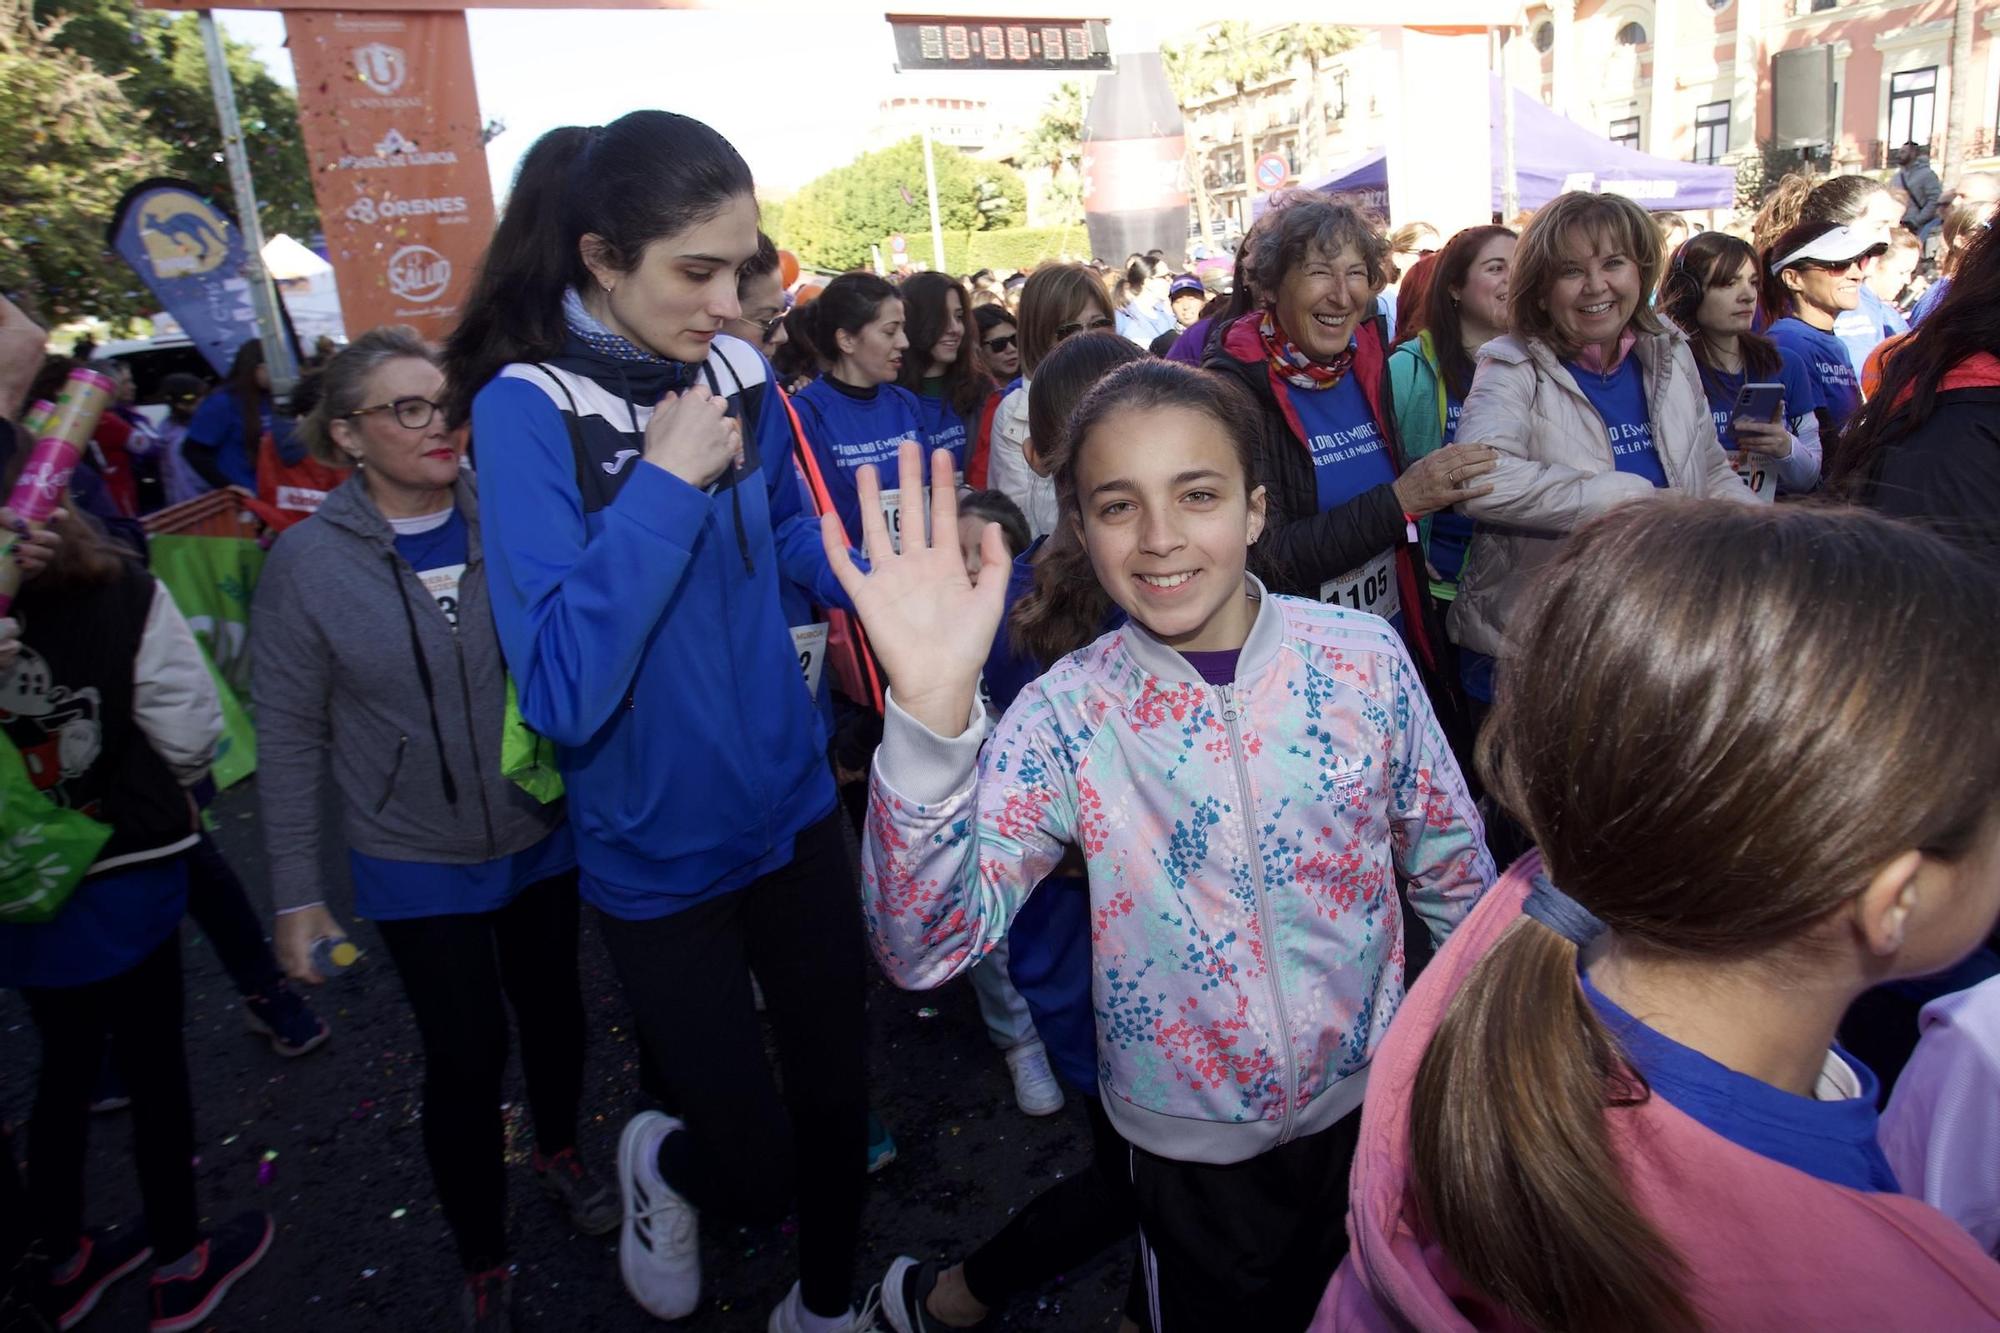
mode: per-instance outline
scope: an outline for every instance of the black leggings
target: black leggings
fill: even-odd
[[[377,922],[378,927],[406,988],[425,1050],[422,1137],[437,1190],[466,1272],[485,1272],[506,1260],[506,1190],[501,1093],[508,1048],[507,1005],[511,1003],[521,1040],[522,1068],[538,1149],[546,1156],[574,1146],[584,1058],[585,1020],[578,980],[578,905],[573,872],[533,884],[497,911]]]
[[[1043,1191],[1011,1218],[1004,1227],[963,1262],[963,1279],[975,1300],[991,1309],[1086,1262],[1115,1243],[1135,1236],[1137,1225],[1126,1143],[1112,1126],[1097,1095],[1084,1098],[1092,1132],[1093,1158],[1089,1166]],[[1135,1269],[1125,1313],[1143,1326],[1147,1302]]]
[[[78,986],[22,989],[42,1041],[42,1064],[30,1124],[28,1195],[35,1229],[47,1254],[58,1263],[72,1254],[83,1229],[84,1177],[89,1102],[103,1067],[106,1047],[132,1101],[133,1144],[149,1236],[157,1256],[166,1263],[187,1253],[198,1240],[193,1164],[194,1135],[188,1073],[182,1041],[183,993],[179,931],[175,931],[137,965],[113,978]]]
[[[249,901],[244,886],[210,833],[203,831],[195,847],[188,852],[188,913],[203,931],[240,995],[246,998],[269,996],[282,977],[264,933],[264,923]]]
[[[667,916],[635,922],[599,914],[604,943],[627,992],[639,1029],[687,1131],[668,1136],[659,1165],[668,1184],[702,1211],[745,1223],[781,1221],[796,1189],[801,1297],[808,1311],[832,1316],[848,1309],[866,1176],[867,1117],[863,988],[866,966],[857,889],[837,810],[797,835],[792,863],[739,889]],[[784,1088],[782,1100],[766,1060],[749,980],[752,968],[763,989]]]

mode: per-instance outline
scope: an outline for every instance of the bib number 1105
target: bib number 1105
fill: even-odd
[[[1400,595],[1396,580],[1395,554],[1391,551],[1382,553],[1363,566],[1322,584],[1319,600],[1353,610],[1362,611],[1388,619],[1400,612]]]

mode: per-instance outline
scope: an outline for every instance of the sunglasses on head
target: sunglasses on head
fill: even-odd
[[[996,353],[1004,352],[1015,347],[1018,339],[1018,334],[1010,334],[984,341],[983,345],[989,352]]]
[[[1086,321],[1065,323],[1057,326],[1056,333],[1059,342],[1079,332],[1086,331],[1098,331],[1114,327],[1114,319],[1104,316],[1099,316]]]

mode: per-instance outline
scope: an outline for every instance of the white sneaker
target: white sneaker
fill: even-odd
[[[1012,1078],[1017,1104],[1023,1113],[1036,1117],[1052,1115],[1063,1109],[1065,1102],[1063,1090],[1052,1070],[1044,1044],[1037,1038],[1008,1050],[1005,1056]]]
[[[632,1117],[621,1135],[618,1158],[618,1179],[624,1214],[619,1247],[620,1271],[629,1293],[644,1310],[660,1319],[678,1319],[690,1314],[699,1306],[701,1280],[696,1209],[667,1185],[658,1171],[658,1148],[667,1135],[683,1128],[681,1121],[649,1110]]]
[[[850,1309],[845,1317],[834,1326],[833,1333],[887,1333],[878,1323],[876,1317],[880,1310],[879,1287],[870,1291],[860,1310]],[[767,1333],[802,1333],[803,1323],[800,1285],[795,1282],[785,1298],[773,1310],[767,1323]]]

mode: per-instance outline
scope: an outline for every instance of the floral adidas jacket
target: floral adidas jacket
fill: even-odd
[[[873,776],[865,852],[865,908],[872,945],[892,979],[910,989],[934,987],[976,963],[1001,941],[1022,901],[1072,844],[1086,856],[1091,901],[1098,1078],[1112,1122],[1128,1140],[1163,1157],[1231,1164],[1326,1127],[1360,1106],[1369,1062],[1404,994],[1399,881],[1439,941],[1463,918],[1495,877],[1479,818],[1398,634],[1381,618],[1266,592],[1251,579],[1260,607],[1230,687],[1212,687],[1175,651],[1131,623],[1071,655],[1022,692],[986,743],[983,716],[959,738],[942,739],[891,703]]]

